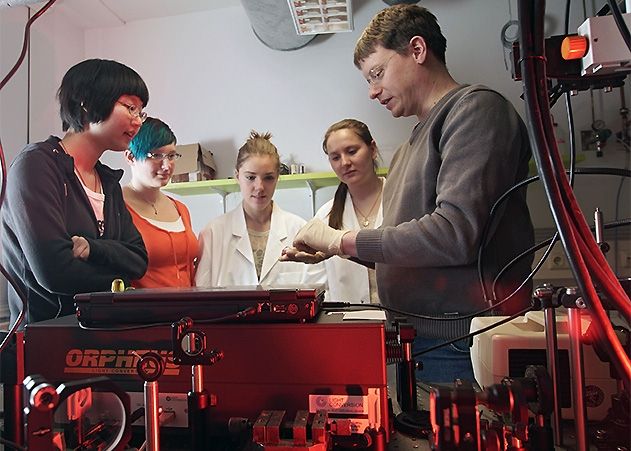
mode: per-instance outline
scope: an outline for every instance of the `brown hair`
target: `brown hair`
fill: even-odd
[[[270,140],[272,136],[270,132],[266,132],[261,134],[254,130],[251,130],[249,137],[241,148],[239,148],[236,165],[237,172],[248,158],[254,155],[273,157],[277,163],[277,175],[280,171],[280,158],[277,149],[274,144],[272,144]]]
[[[374,140],[367,125],[359,120],[353,119],[343,119],[331,125],[325,133],[322,145],[324,152],[328,155],[327,142],[331,134],[336,131],[347,129],[353,131],[365,144],[369,146],[373,144]],[[346,197],[348,191],[348,187],[344,182],[340,182],[336,190],[332,207],[329,213],[329,226],[336,229],[341,229],[343,225],[343,215]],[[373,166],[376,173],[378,165],[377,160],[373,160]]]
[[[375,51],[377,46],[381,46],[386,49],[393,50],[400,54],[407,54],[410,40],[415,36],[423,37],[429,49],[438,60],[445,64],[446,40],[434,15],[425,8],[417,5],[400,4],[384,9],[375,15],[363,32],[356,44],[354,55],[354,65],[359,68],[361,62],[370,56]]]

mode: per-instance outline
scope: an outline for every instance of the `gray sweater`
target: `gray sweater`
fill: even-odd
[[[361,230],[356,238],[359,259],[376,262],[379,295],[383,304],[409,312],[434,316],[456,316],[475,312],[486,307],[477,276],[477,255],[482,232],[494,203],[504,192],[526,177],[531,154],[525,125],[511,104],[497,92],[480,85],[458,87],[443,97],[430,113],[429,117],[415,127],[409,140],[399,148],[393,158],[383,196],[384,218],[382,227],[374,230]],[[526,202],[526,188],[511,196],[495,216],[484,252],[486,279],[491,281],[504,265],[534,242],[533,230]],[[435,321],[410,318],[421,337],[452,338],[468,332],[470,320]],[[528,257],[506,274],[499,290],[499,299],[511,292],[529,273],[532,259]],[[506,311],[517,311],[530,299],[530,285],[506,304]]]

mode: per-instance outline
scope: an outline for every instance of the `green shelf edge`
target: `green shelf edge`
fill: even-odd
[[[235,179],[218,179],[216,180],[210,180],[190,182],[172,183],[167,184],[162,190],[171,193],[183,196],[194,195],[215,194],[219,194],[223,195],[240,191],[238,183]],[[335,186],[340,182],[334,172],[312,172],[312,173],[281,175],[276,189],[301,188],[310,188],[314,190],[330,186]],[[387,168],[379,168],[377,172],[381,176],[387,175]]]

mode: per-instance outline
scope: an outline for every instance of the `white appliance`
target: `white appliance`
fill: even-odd
[[[474,336],[471,351],[471,357],[476,381],[483,387],[499,383],[505,377],[523,377],[527,366],[534,364],[546,366],[546,352],[544,312],[529,312],[525,315],[481,334]],[[589,420],[600,420],[604,419],[611,404],[611,395],[616,393],[617,382],[609,374],[609,364],[601,361],[591,346],[583,344],[583,350],[587,415]],[[561,397],[562,417],[566,419],[572,419],[571,387],[572,381],[569,368],[569,342],[567,322],[567,315],[557,311],[557,331],[559,354],[559,366],[560,380],[559,389]],[[479,317],[472,319],[471,332],[481,329],[507,317]],[[582,317],[582,328],[584,334],[591,321],[585,313]]]

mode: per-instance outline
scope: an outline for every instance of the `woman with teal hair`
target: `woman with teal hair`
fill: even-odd
[[[179,287],[188,287],[193,285],[194,277],[194,262],[197,256],[198,246],[196,237],[192,230],[189,212],[185,205],[161,192],[161,188],[169,182],[175,170],[175,162],[181,155],[176,152],[176,137],[167,124],[158,119],[148,117],[124,154],[131,169],[132,178],[129,184],[123,188],[123,195],[135,225],[142,235],[147,250],[149,263],[147,271],[141,279],[132,281],[132,285],[138,288]]]

